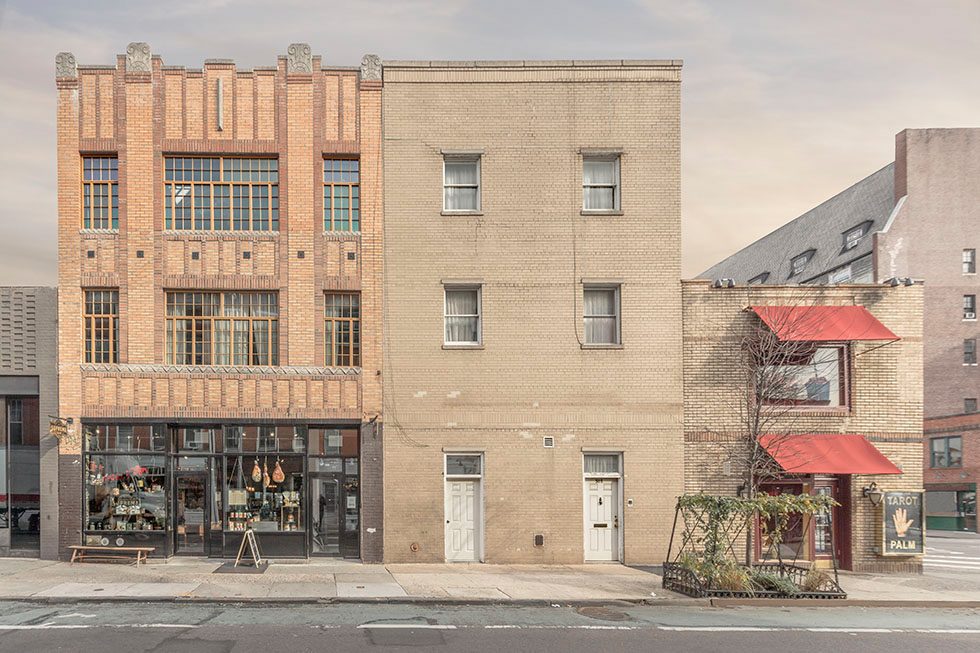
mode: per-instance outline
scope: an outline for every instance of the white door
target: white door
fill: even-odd
[[[585,479],[587,499],[585,521],[585,540],[586,544],[585,557],[586,561],[619,561],[618,549],[619,541],[618,485],[617,479]]]
[[[479,480],[446,480],[446,557],[447,561],[479,561]]]

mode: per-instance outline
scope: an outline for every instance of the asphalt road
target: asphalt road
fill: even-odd
[[[82,603],[59,605],[13,602],[0,604],[0,651],[116,651],[191,652],[408,651],[533,652],[676,651],[737,651],[783,649],[864,653],[969,652],[980,650],[980,610],[833,608],[726,608],[639,606],[624,604],[578,607],[392,605],[354,604],[315,605]]]
[[[970,534],[935,536],[930,532],[927,536],[926,555],[924,561],[924,569],[925,573],[936,572],[951,572],[976,576],[980,583],[980,536]]]

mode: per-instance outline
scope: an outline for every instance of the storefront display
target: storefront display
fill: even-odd
[[[234,556],[245,532],[252,529],[261,540],[263,550],[272,557],[305,557],[309,555],[359,556],[359,429],[308,428],[304,425],[245,425],[201,426],[84,424],[85,543],[105,546],[139,544],[157,547],[154,556],[187,555],[218,557]]]

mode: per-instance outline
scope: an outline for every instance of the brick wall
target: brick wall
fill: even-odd
[[[380,273],[382,204],[366,202],[361,212],[362,233],[328,233],[323,229],[323,157],[340,155],[361,160],[362,195],[380,192],[380,84],[361,81],[358,69],[327,66],[301,46],[269,67],[242,71],[228,60],[207,60],[201,70],[165,65],[159,55],[142,57],[140,44],[133,44],[112,66],[74,66],[74,59],[58,55],[58,97],[59,329],[60,415],[75,417],[74,436],[61,442],[62,474],[62,547],[80,541],[81,501],[78,418],[145,419],[298,419],[321,424],[340,419],[370,420],[380,414],[380,285],[371,278]],[[174,368],[165,361],[165,292],[171,289],[220,290],[276,290],[279,295],[280,366],[276,368]],[[277,157],[279,164],[280,228],[278,232],[193,232],[164,230],[164,155]],[[362,292],[363,369],[343,370],[324,368],[323,293],[331,288]],[[85,152],[119,156],[119,229],[99,231],[81,230],[81,157]],[[83,364],[81,318],[84,287],[119,288],[120,314],[119,365]],[[380,535],[373,537],[365,529],[380,528],[381,498],[364,495],[362,517],[365,559],[380,560]],[[364,474],[381,476],[377,448],[365,451]],[[218,124],[219,79],[221,83],[221,129]],[[370,378],[366,397],[361,378]],[[362,87],[369,102],[361,108]]]
[[[575,563],[583,561],[583,452],[598,449],[623,453],[624,465],[624,559],[627,563],[660,563],[666,551],[675,497],[682,489],[679,259],[680,255],[679,62],[425,62],[387,63],[384,68],[385,262],[385,559],[391,561],[436,562],[445,559],[444,454],[448,451],[483,451],[484,560],[488,562]],[[597,350],[582,348],[582,283],[593,278],[621,283],[623,348]],[[622,215],[582,216],[582,148],[621,148]],[[473,279],[482,284],[483,346],[464,350],[443,349],[444,282]],[[482,212],[477,215],[443,215],[443,150],[482,150]],[[544,547],[533,547],[534,534],[544,535]],[[555,448],[543,448],[544,436],[555,438]]]
[[[684,331],[684,428],[686,468],[685,491],[733,495],[741,483],[740,470],[729,461],[731,445],[725,443],[739,435],[739,411],[741,404],[731,380],[737,377],[741,342],[756,326],[757,318],[745,308],[755,305],[862,305],[902,340],[883,346],[881,342],[854,342],[850,349],[850,405],[845,411],[826,410],[791,413],[772,425],[774,432],[862,434],[904,473],[899,476],[853,475],[850,485],[852,560],[855,571],[921,571],[921,558],[882,558],[875,553],[880,546],[880,514],[862,494],[862,488],[875,481],[884,490],[922,490],[921,456],[922,428],[922,285],[908,287],[862,286],[806,287],[753,286],[713,289],[709,281],[683,281]]]

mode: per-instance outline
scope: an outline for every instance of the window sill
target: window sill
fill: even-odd
[[[835,417],[848,416],[852,414],[850,407],[835,407],[801,406],[794,407],[790,406],[770,405],[766,405],[767,408],[780,408],[795,414],[806,414],[812,416],[822,416]]]
[[[481,343],[477,343],[467,344],[463,343],[459,344],[445,344],[441,345],[443,350],[482,350],[486,347]]]
[[[967,367],[974,367],[978,366],[978,363],[963,363],[962,366]]]
[[[610,210],[589,210],[583,209],[580,211],[580,215],[585,216],[624,216],[624,211],[620,209]]]
[[[963,318],[962,321],[965,322],[976,322],[978,321],[977,318]]]
[[[624,349],[624,345],[621,343],[610,343],[606,344],[592,343],[580,343],[581,349],[585,349],[614,350],[619,350]]]
[[[107,228],[103,229],[95,228],[82,228],[78,231],[80,235],[119,235],[119,228]]]
[[[482,210],[462,210],[456,211],[442,210],[440,214],[443,216],[483,216],[484,214]]]

